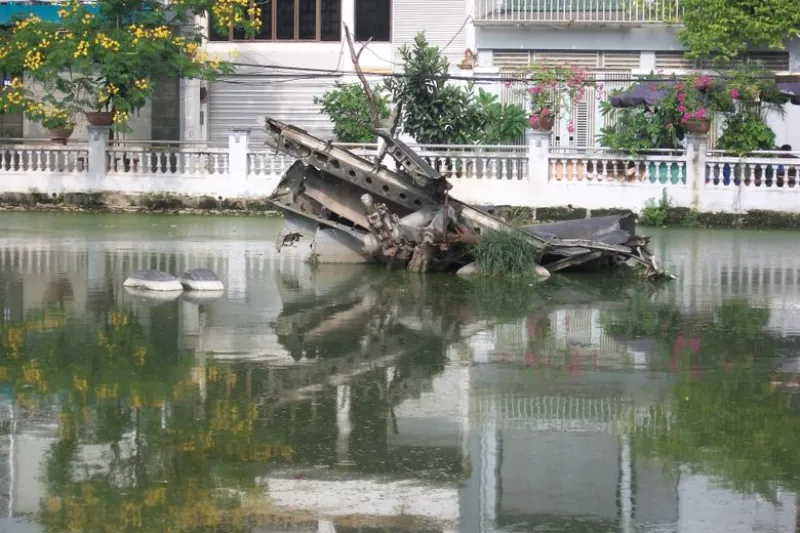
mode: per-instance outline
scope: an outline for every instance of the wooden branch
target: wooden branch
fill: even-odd
[[[373,91],[361,69],[359,63],[360,57],[363,52],[371,41],[371,38],[363,43],[360,50],[356,52],[352,35],[347,24],[344,24],[345,34],[350,51],[352,61],[356,72],[364,88],[369,105],[371,118],[373,123],[373,127],[380,128],[380,116],[376,102],[376,99]]]

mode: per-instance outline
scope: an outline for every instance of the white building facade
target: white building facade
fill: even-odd
[[[594,74],[604,89],[588,90],[573,112],[574,132],[568,133],[566,120],[555,128],[553,143],[563,146],[590,147],[596,145],[596,137],[604,123],[597,104],[605,92],[628,85],[635,76],[656,72],[681,73],[701,66],[686,58],[677,37],[680,3],[663,4],[628,0],[272,0],[262,5],[262,31],[249,40],[242,35],[215,35],[212,30],[207,52],[225,57],[232,50],[237,49],[237,74],[209,84],[201,91],[199,82],[189,82],[184,99],[184,140],[225,141],[231,129],[248,126],[258,136],[265,114],[281,119],[324,137],[332,136],[332,126],[313,101],[339,81],[356,81],[341,24],[349,26],[359,41],[372,40],[361,57],[362,68],[372,74],[402,71],[398,50],[420,31],[449,58],[454,76],[475,76],[478,86],[501,95],[504,102],[525,102],[523,93],[485,78],[508,76],[535,62],[555,62],[579,66]],[[800,71],[800,42],[794,41],[784,51],[752,52],[747,60],[758,60],[775,72]],[[788,105],[786,117],[769,117],[779,143],[800,146],[800,132],[789,126],[800,121],[800,108]],[[475,69],[461,69],[467,49],[475,55]]]
[[[357,41],[369,43],[360,60],[362,69],[369,74],[387,74],[402,69],[399,60],[399,48],[412,42],[417,32],[424,31],[429,42],[443,50],[454,66],[462,61],[471,34],[470,5],[464,0],[272,0],[260,5],[262,30],[250,40],[235,34],[221,35],[211,30],[207,50],[209,54],[230,57],[231,50],[236,50],[237,74],[210,83],[201,92],[199,82],[190,82],[198,87],[188,92],[185,99],[184,133],[186,140],[197,139],[226,142],[230,131],[235,128],[250,128],[257,141],[263,126],[263,116],[270,116],[290,123],[326,138],[332,137],[332,125],[314,102],[314,97],[320,97],[338,81],[347,82],[357,81],[343,29],[344,24],[353,32]],[[203,97],[194,98],[194,92]]]

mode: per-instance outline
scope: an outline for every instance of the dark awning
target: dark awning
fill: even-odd
[[[792,82],[779,82],[778,85],[779,90],[785,95],[788,96],[791,102],[796,105],[800,105],[800,81],[796,81]]]
[[[609,101],[612,106],[618,108],[626,108],[657,105],[660,101],[671,93],[674,82],[642,82],[627,89],[614,93],[609,97]],[[796,105],[800,105],[800,81],[782,82],[777,83],[779,92],[773,92],[769,95],[762,93],[762,100],[782,104],[788,101]]]
[[[622,108],[627,108],[645,105],[652,106],[657,104],[671,92],[671,88],[663,82],[644,82],[631,87],[625,90],[617,92],[609,97],[609,101],[613,107]]]

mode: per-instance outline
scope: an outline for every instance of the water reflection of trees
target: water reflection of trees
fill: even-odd
[[[327,347],[329,366],[320,371],[312,365],[284,368],[238,362],[198,363],[190,353],[179,352],[177,303],[150,308],[146,322],[135,310],[114,306],[113,312],[71,316],[58,306],[29,313],[24,319],[0,323],[0,381],[13,387],[14,399],[22,414],[46,407],[58,409],[58,438],[52,445],[43,469],[46,487],[39,518],[49,531],[181,531],[225,525],[229,532],[252,526],[255,515],[268,524],[277,520],[256,480],[282,467],[337,466],[336,390],[326,385],[326,374],[349,375],[353,397],[350,457],[358,473],[446,480],[462,477],[460,450],[388,451],[387,433],[393,406],[405,399],[409,381],[428,378],[444,370],[447,344],[459,335],[459,327],[470,320],[469,314],[441,310],[441,301],[423,288],[408,293],[396,279],[379,284],[364,307],[364,299],[351,302],[366,308],[368,320],[345,322],[348,339],[344,342],[340,328],[319,328],[348,310],[338,305],[297,329],[301,342],[312,330],[315,342]],[[389,357],[383,366],[356,372],[357,362]],[[311,518],[300,513],[291,519],[298,523]],[[393,369],[388,380],[386,367]]]
[[[800,455],[795,447],[800,440],[800,419],[793,408],[790,395],[773,385],[775,362],[786,354],[788,343],[766,329],[769,319],[769,310],[752,308],[747,302],[731,301],[723,303],[709,317],[683,316],[673,306],[652,304],[645,298],[634,298],[626,310],[609,314],[605,321],[606,333],[628,338],[647,337],[657,341],[652,364],[676,373],[676,379],[669,408],[671,416],[662,418],[651,431],[637,433],[632,441],[639,454],[659,459],[676,474],[680,467],[718,478],[736,490],[773,497],[778,486],[800,491]]]

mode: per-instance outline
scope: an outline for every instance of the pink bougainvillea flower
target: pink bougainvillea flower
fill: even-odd
[[[505,80],[505,86],[506,88],[510,88],[513,82],[511,80],[507,80],[506,82]]]
[[[733,88],[731,91],[731,97],[734,99],[738,99],[739,97],[739,92],[738,88]]]
[[[694,114],[694,118],[697,119],[702,119],[706,118],[707,114],[706,110],[703,108],[699,108]]]
[[[678,101],[681,103],[683,103],[686,99],[686,94],[684,93],[679,93],[677,96]]]
[[[534,128],[538,126],[539,120],[539,116],[538,114],[534,114],[529,117],[529,124]]]
[[[708,76],[701,76],[695,83],[695,87],[700,90],[706,89],[712,85],[712,79]]]
[[[687,112],[683,114],[681,118],[681,122],[684,123],[692,118],[691,114]]]
[[[575,130],[575,128],[572,122],[569,122],[567,127],[568,133],[572,134]]]
[[[677,85],[676,83],[676,90],[678,91],[682,91],[683,87],[683,85],[682,83],[678,83]]]
[[[677,109],[678,112],[681,113],[685,113],[687,112],[687,108],[683,105],[679,105]]]

